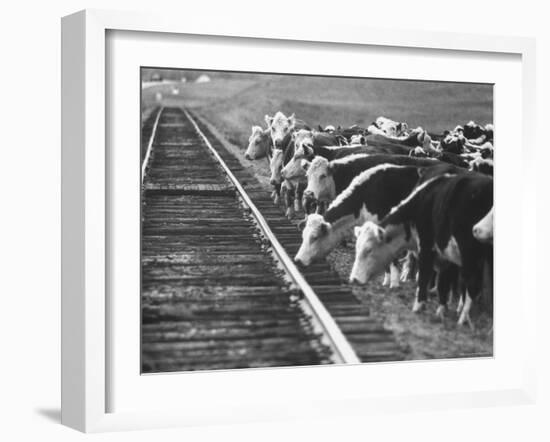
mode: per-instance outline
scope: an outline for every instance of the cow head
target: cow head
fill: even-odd
[[[308,183],[305,191],[313,194],[318,201],[332,201],[336,195],[335,183],[331,166],[328,160],[325,158],[317,156],[310,163],[306,160],[302,160],[302,167],[306,170],[306,174]]]
[[[292,137],[295,147],[294,157],[298,158],[302,158],[307,157],[313,154],[314,134],[311,130],[301,129],[292,133]]]
[[[271,136],[272,141],[275,148],[283,148],[283,141],[293,130],[295,126],[296,122],[295,116],[293,113],[290,117],[286,117],[283,113],[279,111],[272,117],[265,115],[265,121],[268,127],[269,132]]]
[[[351,136],[350,140],[350,144],[354,144],[365,145],[366,143],[366,139],[364,135],[360,134],[355,134]]]
[[[307,218],[302,234],[302,243],[294,259],[296,263],[305,266],[310,265],[314,260],[319,259],[327,255],[341,239],[331,234],[332,229],[330,224],[324,220],[323,216],[318,214],[310,214]]]
[[[455,135],[449,134],[442,140],[440,146],[441,150],[459,155],[464,152],[465,137],[461,135]]]
[[[384,271],[397,254],[407,245],[404,228],[399,225],[395,226],[391,225],[385,229],[371,221],[367,221],[360,227],[355,227],[354,231],[356,239],[356,245],[355,258],[350,276],[350,283],[365,284],[375,276]]]
[[[303,160],[299,158],[294,157],[281,169],[281,177],[286,180],[293,181],[306,182],[306,170],[302,166],[302,162]]]
[[[269,131],[265,130],[265,131],[259,126],[252,126],[252,132],[249,138],[249,143],[247,148],[245,152],[245,158],[249,160],[254,160],[259,159],[265,157],[269,153],[271,141]]]
[[[403,135],[408,129],[408,125],[405,123],[401,123],[397,122],[385,117],[378,117],[375,122],[375,124],[379,129],[383,131],[384,134],[389,137],[397,137]]]
[[[284,160],[284,153],[282,149],[274,149],[273,152],[272,157],[270,161],[270,169],[271,173],[270,182],[273,186],[281,184],[282,180],[281,171],[283,166]]]
[[[484,134],[484,129],[473,121],[469,121],[464,127],[463,133],[467,140],[468,139],[476,139],[480,137],[480,136]]]

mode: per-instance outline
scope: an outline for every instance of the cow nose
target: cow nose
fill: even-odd
[[[349,282],[350,284],[355,285],[362,285],[362,284],[358,279],[354,277],[350,277]]]
[[[251,156],[247,153],[245,153],[244,157],[246,158],[244,159],[251,160],[252,160]]]
[[[294,261],[296,265],[300,268],[301,267],[305,267],[304,263],[298,258],[296,258],[298,257],[294,258]]]
[[[276,140],[274,144],[276,148],[281,148],[282,144],[283,143],[279,140]]]
[[[278,184],[276,180],[275,179],[271,179],[270,182],[270,183],[272,186],[276,186]]]

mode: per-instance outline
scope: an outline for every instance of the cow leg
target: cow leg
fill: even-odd
[[[384,273],[384,278],[382,284],[384,286],[386,286],[390,284],[390,273],[386,270]]]
[[[474,330],[474,325],[470,317],[470,311],[473,301],[477,299],[481,291],[481,286],[483,282],[483,260],[480,262],[474,259],[468,260],[468,255],[464,260],[465,264],[462,270],[466,284],[466,293],[463,307],[458,320],[458,326],[467,323],[472,331]]]
[[[460,293],[456,311],[458,315],[459,314],[460,314],[463,308],[464,304],[464,293]]]
[[[300,211],[303,209],[302,202],[304,187],[300,184],[296,187],[294,203],[294,208],[296,212]]]
[[[304,192],[302,195],[302,203],[303,209],[306,215],[308,215],[315,212],[316,208],[316,203],[312,193],[310,192]]]
[[[458,276],[458,267],[452,264],[442,264],[440,265],[437,289],[439,301],[439,305],[436,312],[436,316],[442,320],[444,320],[448,302],[448,296],[452,286]]]
[[[280,201],[281,188],[281,184],[274,184],[273,187],[272,197],[275,205],[278,205]]]
[[[461,312],[460,316],[458,320],[458,325],[462,325],[465,323],[467,323],[473,332],[475,328],[473,324],[469,313],[471,308],[472,303],[472,299],[469,294],[468,289],[466,292],[464,305]]]
[[[399,287],[399,269],[398,264],[399,264],[398,260],[394,260],[390,265],[390,288],[395,288]]]
[[[293,203],[294,201],[294,189],[285,186],[286,190],[284,202],[285,203],[286,211],[285,215],[290,219],[294,218],[295,212]]]
[[[419,259],[418,286],[414,305],[412,311],[416,313],[424,309],[427,299],[428,286],[432,277],[433,271],[433,266],[434,258],[432,248],[428,244],[420,247]]]

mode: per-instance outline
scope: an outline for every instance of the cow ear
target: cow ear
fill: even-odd
[[[303,145],[305,155],[309,156],[313,154],[314,153],[312,148],[311,146]]]
[[[318,126],[318,130],[319,132],[323,132],[324,131],[321,125],[319,123]]]
[[[359,238],[361,231],[361,227],[359,226],[355,226],[354,229],[354,234],[356,238]]]
[[[310,161],[303,159],[301,163],[301,167],[306,171],[308,170],[311,164]]]
[[[385,241],[385,230],[381,227],[377,226],[376,231],[375,229],[376,235],[376,237],[379,242],[381,242]]]
[[[270,116],[266,114],[264,118],[265,121],[268,127],[270,127],[273,121],[273,117],[270,117]]]
[[[288,118],[288,123],[292,126],[290,127],[294,127],[294,126],[296,122],[295,114],[294,113],[289,117]]]
[[[328,175],[332,175],[334,172],[334,166],[330,161],[329,164],[327,166],[327,173]]]
[[[328,234],[328,223],[324,222],[323,221],[320,225],[320,234],[323,235],[323,236]]]
[[[298,222],[297,226],[300,231],[304,230],[304,229],[306,225],[306,219],[302,219],[302,220]]]

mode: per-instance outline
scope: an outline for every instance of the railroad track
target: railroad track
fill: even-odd
[[[142,160],[142,372],[155,372],[348,363],[402,359],[402,354],[391,333],[368,316],[368,312],[324,261],[300,272],[290,260],[300,244],[300,232],[271,201],[269,193],[211,133],[205,125],[186,110],[174,107],[156,110],[144,125]]]

